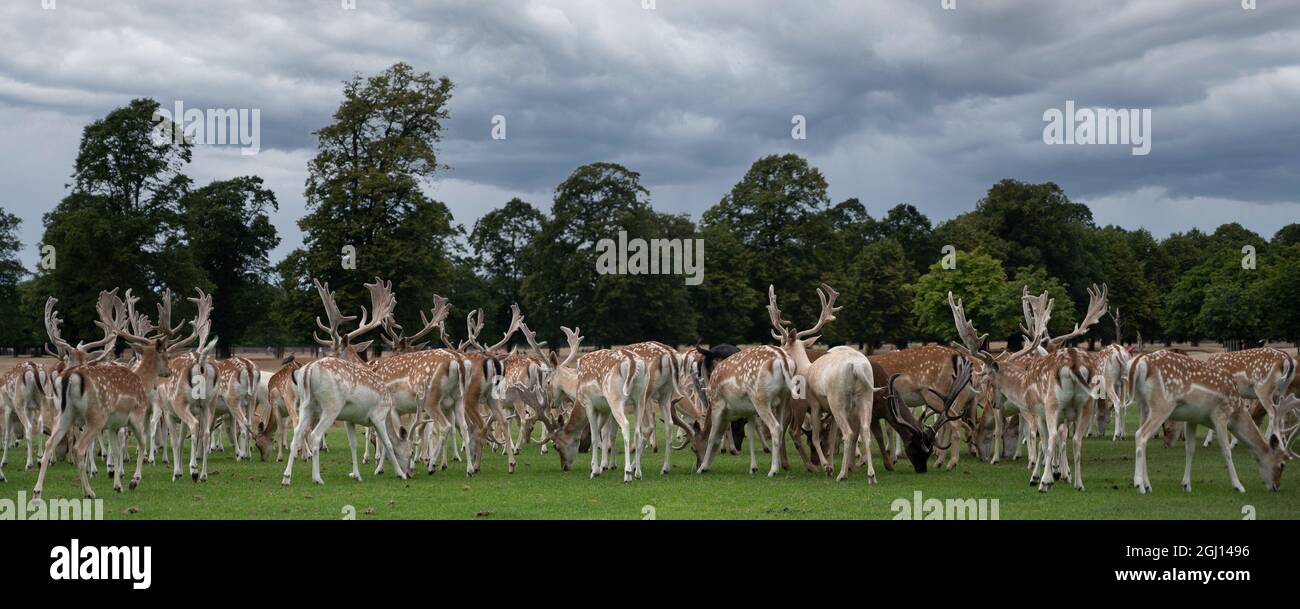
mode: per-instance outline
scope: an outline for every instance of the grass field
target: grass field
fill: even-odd
[[[232,452],[212,453],[207,483],[170,480],[170,466],[146,464],[141,488],[117,495],[103,473],[91,481],[104,503],[105,519],[340,519],[351,505],[358,519],[641,519],[646,505],[658,519],[890,519],[895,499],[911,500],[916,489],[926,498],[949,499],[977,498],[998,499],[1001,519],[1241,519],[1248,504],[1259,519],[1300,519],[1300,480],[1284,477],[1281,492],[1266,493],[1247,449],[1239,446],[1233,454],[1247,494],[1232,492],[1218,447],[1197,448],[1192,494],[1180,489],[1184,455],[1182,444],[1168,450],[1154,441],[1148,458],[1154,494],[1141,496],[1132,487],[1134,443],[1095,438],[1085,441],[1083,470],[1087,491],[1079,493],[1064,482],[1045,495],[1030,487],[1023,460],[990,466],[963,455],[957,470],[916,474],[905,461],[896,472],[884,471],[876,454],[879,485],[869,486],[861,469],[843,483],[803,471],[793,450],[789,451],[795,470],[771,479],[747,474],[748,456],[720,455],[709,474],[691,474],[694,457],[689,451],[674,452],[675,471],[666,477],[658,474],[662,456],[649,453],[643,460],[647,479],[624,485],[619,469],[594,480],[588,479],[589,456],[581,454],[573,471],[561,472],[555,453],[540,456],[537,445],[529,445],[520,456],[517,474],[508,474],[502,455],[484,455],[482,472],[468,479],[460,462],[430,477],[420,467],[411,481],[400,481],[389,473],[373,477],[373,465],[362,467],[363,481],[350,481],[346,437],[341,428],[332,432],[321,463],[325,487],[310,482],[310,463],[296,463],[293,487],[279,485],[284,463],[234,462]],[[37,471],[22,472],[23,452],[11,449],[0,497],[15,499],[20,489],[30,493]],[[46,497],[81,497],[75,468],[65,462],[51,466],[45,489]],[[760,454],[761,472],[765,472],[771,456]]]

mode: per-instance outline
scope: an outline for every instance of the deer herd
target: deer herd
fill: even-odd
[[[589,446],[592,478],[622,464],[624,482],[642,478],[645,449],[663,450],[662,475],[671,472],[673,448],[692,450],[697,474],[708,472],[719,452],[737,453],[747,440],[751,475],[758,471],[758,449],[771,453],[769,477],[789,468],[785,440],[790,438],[806,470],[834,474],[838,450],[838,481],[865,465],[867,482],[878,482],[871,451],[874,442],[888,471],[903,454],[919,473],[934,463],[951,470],[958,464],[963,438],[972,456],[992,463],[1026,454],[1030,484],[1046,492],[1060,479],[1084,490],[1081,454],[1085,437],[1114,418],[1113,440],[1124,440],[1127,407],[1137,404],[1134,485],[1140,493],[1151,491],[1146,462],[1147,443],[1163,428],[1167,443],[1179,421],[1187,444],[1183,489],[1191,491],[1191,464],[1199,426],[1208,427],[1220,446],[1233,488],[1244,492],[1231,459],[1233,446],[1245,444],[1268,490],[1276,490],[1300,424],[1294,357],[1268,347],[1195,358],[1174,349],[1147,351],[1114,343],[1095,353],[1072,345],[1109,313],[1122,337],[1118,309],[1110,310],[1107,287],[1091,287],[1085,317],[1070,331],[1053,337],[1047,330],[1055,302],[1045,294],[1022,293],[1024,347],[994,354],[970,320],[960,299],[947,295],[959,341],[867,355],[851,347],[815,348],[826,325],[836,320],[838,292],[823,283],[816,291],[821,305],[817,320],[802,329],[783,315],[772,287],[767,306],[773,344],[742,348],[726,345],[678,350],[656,341],[584,351],[580,328],[561,327],[568,344],[565,354],[538,341],[516,305],[503,338],[488,347],[478,341],[486,320],[481,308],[468,312],[464,340],[454,341],[447,327],[451,304],[437,296],[419,331],[410,335],[393,319],[396,301],[390,282],[365,283],[371,305],[345,316],[328,285],[315,282],[326,316],[315,320],[324,356],[303,364],[290,356],[275,373],[263,372],[249,359],[215,357],[211,297],[198,289],[193,319],[173,324],[171,291],[160,293],[156,326],[129,290],[101,292],[95,308],[102,337],[74,346],[62,337],[56,298],[47,300],[44,319],[54,365],[23,361],[0,378],[0,470],[20,438],[26,445],[26,470],[39,465],[33,495],[39,498],[50,464],[67,460],[76,466],[87,497],[101,457],[119,493],[134,435],[135,463],[129,487],[138,487],[145,462],[170,461],[178,481],[185,438],[189,437],[189,477],[206,482],[209,455],[229,442],[236,460],[275,456],[285,462],[282,484],[290,485],[295,460],[311,460],[312,480],[321,485],[320,457],[329,430],[340,421],[346,430],[353,480],[373,455],[376,476],[389,464],[397,478],[407,479],[422,461],[429,475],[448,467],[450,457],[464,462],[468,476],[479,471],[484,453],[504,455],[513,474],[518,452],[531,441],[558,454],[561,468],[569,471],[583,446]],[[390,354],[365,360],[376,331]],[[364,427],[364,456],[357,458],[357,425]],[[119,338],[129,350],[129,361],[116,357]],[[527,344],[509,348],[517,333]],[[434,330],[442,346],[429,347]]]

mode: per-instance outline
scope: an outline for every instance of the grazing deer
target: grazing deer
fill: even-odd
[[[1257,399],[1269,417],[1267,436],[1279,435],[1281,420],[1277,415],[1277,403],[1296,378],[1296,363],[1290,355],[1278,349],[1263,347],[1238,351],[1214,353],[1207,358],[1207,363],[1218,367],[1231,377],[1240,397]],[[1206,441],[1206,446],[1212,439],[1211,435]]]
[[[255,413],[255,427],[257,434],[254,441],[262,460],[266,462],[270,443],[276,442],[277,448],[276,462],[282,461],[283,450],[290,440],[285,436],[296,427],[298,419],[296,388],[294,384],[294,372],[304,365],[291,354],[276,372],[270,375],[266,383],[266,399],[263,407]],[[277,443],[275,435],[277,430],[281,432],[281,437]]]
[[[929,345],[895,351],[879,353],[868,356],[873,366],[897,375],[894,391],[908,408],[923,407],[930,412],[940,412],[941,404],[936,401],[935,395],[945,395],[949,392],[954,371],[953,358],[959,352],[949,347],[940,345]],[[965,418],[969,417],[974,401],[975,394],[971,386],[961,392],[953,408]],[[928,443],[928,447],[920,443],[925,437],[914,435],[912,440],[904,440],[904,445],[909,452],[909,459],[918,449],[930,456],[935,446],[933,442]],[[947,430],[948,437],[957,436],[964,423],[960,420],[950,421],[939,431]],[[947,455],[946,469],[953,470],[959,462],[959,450],[951,450]],[[896,456],[903,447],[895,449]]]
[[[414,343],[434,329],[442,329],[450,310],[448,299],[435,295],[431,317],[426,317],[421,310],[422,329],[411,337],[406,337],[390,317],[384,323],[385,341],[399,354],[376,361],[372,368],[383,380],[393,401],[394,407],[399,415],[415,414],[427,416],[432,430],[440,436],[450,431],[452,419],[463,419],[464,365],[460,353],[445,349],[420,350],[426,343]],[[430,475],[436,471],[438,463],[430,442],[425,441],[423,449],[430,451],[426,469]],[[377,461],[381,472],[383,460],[377,456]]]
[[[486,347],[477,342],[477,338],[484,325],[484,315],[481,309],[471,312],[467,320],[469,332],[466,340],[459,345],[465,368],[465,418],[470,436],[465,445],[473,447],[472,454],[467,460],[471,463],[470,474],[478,471],[484,441],[494,441],[492,427],[494,422],[498,425],[502,435],[500,443],[507,457],[508,473],[514,473],[517,466],[516,449],[502,405],[505,396],[503,382],[505,348],[524,320],[517,305],[511,305],[512,317],[502,339],[496,344]],[[485,405],[488,411],[480,410]]]
[[[503,360],[503,384],[504,398],[500,401],[514,407],[519,426],[518,438],[515,443],[516,453],[530,439],[534,424],[540,420],[546,430],[554,427],[547,396],[552,367],[546,356],[546,342],[536,342],[535,333],[528,328],[527,324],[521,322],[520,329],[533,352],[529,354],[513,353]],[[544,455],[546,446],[543,442],[542,447]]]
[[[583,338],[578,327],[571,329],[562,326],[568,345],[568,354],[562,362],[553,350],[549,358],[552,370],[545,391],[546,401],[560,414],[551,426],[543,418],[546,434],[541,443],[551,442],[555,447],[563,471],[568,471],[576,458],[584,430],[589,431],[590,427],[586,413],[579,401],[579,382],[578,365],[585,356],[580,351]]]
[[[1123,386],[1131,358],[1130,351],[1123,347],[1121,340],[1123,335],[1120,309],[1117,307],[1110,311],[1115,328],[1115,341],[1092,356],[1092,369],[1094,374],[1090,380],[1090,389],[1095,400],[1105,399],[1107,407],[1098,407],[1097,423],[1100,434],[1104,434],[1108,416],[1113,416],[1115,421],[1112,441],[1124,439],[1126,435],[1124,418],[1125,414],[1124,405],[1118,395]]]
[[[1003,450],[1000,444],[1003,440],[1001,426],[1003,417],[1020,416],[1023,427],[1029,434],[1029,464],[1031,485],[1038,485],[1039,440],[1038,405],[1040,401],[1030,355],[1036,352],[1045,335],[1046,318],[1032,318],[1028,328],[1021,328],[1027,332],[1027,343],[1021,350],[996,357],[984,349],[988,336],[979,334],[971,322],[967,319],[962,301],[955,300],[950,291],[948,299],[961,342],[952,344],[957,353],[982,363],[977,384],[983,387],[982,392],[990,392],[995,412],[991,462],[996,463]],[[976,447],[983,443],[977,437]]]
[[[1149,413],[1137,431],[1134,485],[1140,493],[1150,492],[1151,486],[1146,463],[1146,445],[1159,427],[1169,419],[1186,422],[1186,460],[1182,487],[1191,491],[1191,465],[1196,443],[1195,429],[1197,425],[1207,425],[1215,430],[1227,466],[1232,487],[1239,492],[1246,492],[1237,476],[1228,441],[1229,433],[1247,446],[1257,463],[1260,475],[1269,491],[1277,491],[1288,455],[1287,448],[1295,436],[1296,427],[1278,429],[1279,433],[1265,438],[1249,415],[1250,401],[1240,396],[1236,379],[1217,366],[1166,350],[1153,353],[1134,361],[1129,371],[1126,395]],[[1282,417],[1296,409],[1300,402],[1294,394],[1288,394],[1275,405]]]
[[[952,364],[955,377],[949,385],[948,394],[940,396],[943,409],[934,423],[928,426],[916,418],[894,387],[901,374],[895,373],[886,375],[887,371],[878,365],[873,364],[873,387],[878,387],[874,390],[871,429],[871,433],[881,448],[882,457],[886,470],[893,471],[894,466],[893,452],[886,449],[885,440],[881,433],[880,421],[885,421],[898,435],[906,455],[917,473],[927,473],[929,460],[936,448],[946,449],[951,447],[938,444],[938,432],[955,419],[960,417],[952,407],[962,396],[970,377],[970,361],[954,353]],[[964,382],[956,384],[962,374],[967,378]],[[869,452],[863,456],[870,459]]]
[[[326,284],[313,280],[327,312],[328,326],[317,319],[317,326],[329,334],[330,355],[305,365],[297,372],[299,421],[295,429],[282,480],[287,487],[291,482],[293,464],[296,454],[305,441],[312,457],[312,480],[318,484],[324,484],[319,467],[320,447],[325,434],[336,420],[344,420],[352,458],[351,479],[360,480],[356,448],[355,424],[372,426],[377,430],[384,449],[400,479],[406,479],[410,453],[410,442],[405,428],[400,425],[391,396],[382,378],[369,367],[360,362],[357,353],[366,350],[372,341],[354,344],[356,339],[379,327],[392,312],[395,303],[388,284],[377,278],[375,283],[365,285],[371,296],[372,307],[368,312],[363,306],[358,328],[343,335],[338,327],[343,323],[355,320],[357,316],[344,316],[338,308],[334,294]]]

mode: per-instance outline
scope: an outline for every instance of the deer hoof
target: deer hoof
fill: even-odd
[[[192,471],[191,476],[193,482],[198,482],[200,478],[199,474],[197,472],[193,472]]]
[[[133,491],[138,487],[140,480],[141,479],[135,478],[130,481],[129,485],[129,489]]]
[[[290,486],[291,482],[291,477],[289,476],[286,476],[282,477],[282,485],[286,487]]]

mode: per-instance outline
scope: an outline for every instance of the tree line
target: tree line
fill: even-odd
[[[223,345],[310,345],[320,307],[311,277],[330,283],[341,306],[355,312],[367,300],[362,283],[378,276],[393,282],[399,324],[418,328],[436,293],[452,299],[451,340],[463,339],[465,313],[485,309],[485,337],[504,329],[510,304],[518,302],[541,339],[563,345],[559,325],[581,326],[590,344],[610,345],[654,338],[671,344],[768,342],[767,286],[774,285],[788,319],[815,319],[819,305],[813,288],[823,281],[839,290],[843,310],[825,332],[822,344],[880,345],[956,339],[945,295],[950,290],[964,299],[974,324],[996,337],[1017,342],[1021,286],[1056,297],[1052,333],[1066,332],[1086,307],[1088,284],[1109,283],[1111,302],[1125,318],[1122,340],[1170,341],[1300,339],[1300,224],[1288,224],[1266,238],[1232,222],[1208,233],[1195,229],[1157,240],[1148,230],[1096,225],[1088,206],[1071,200],[1058,185],[1005,179],[991,186],[971,210],[936,225],[912,205],[899,203],[877,219],[857,197],[833,203],[823,173],[796,154],[761,157],[700,219],[657,211],[639,172],[610,161],[580,166],[555,188],[549,211],[515,198],[465,227],[424,188],[447,168],[437,150],[444,130],[454,83],[400,63],[374,76],[356,76],[343,83],[343,100],[327,125],[314,132],[319,148],[308,166],[302,245],[273,265],[269,254],[280,242],[268,214],[278,209],[275,195],[258,176],[241,176],[197,186],[186,174],[194,143],[156,137],[158,101],[138,98],[84,127],[66,196],[43,216],[42,262],[29,271],[19,263],[18,218],[0,211],[0,345],[31,353],[45,341],[42,310],[46,297],[57,296],[67,338],[96,338],[93,305],[99,289],[131,286],[148,312],[164,286],[185,297],[197,286],[214,294],[213,330]],[[702,239],[705,251],[703,284],[689,287],[680,275],[598,274],[596,244],[621,232],[642,239]],[[1114,327],[1104,323],[1091,336],[1114,341]]]

